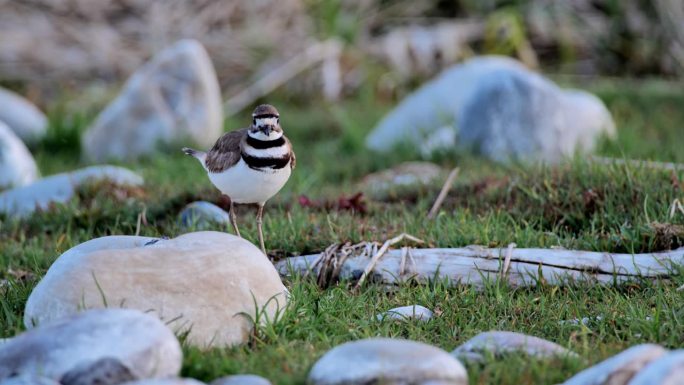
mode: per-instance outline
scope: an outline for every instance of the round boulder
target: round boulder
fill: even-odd
[[[22,141],[11,131],[7,125],[0,121],[0,190],[7,188],[23,186],[29,184],[38,178],[39,172],[36,164],[31,154]]]
[[[24,321],[28,328],[36,323],[40,325],[76,312],[82,308],[122,307],[138,309],[156,315],[178,333],[187,333],[186,344],[202,347],[229,346],[246,342],[258,310],[262,320],[273,320],[286,303],[286,289],[273,265],[259,249],[246,240],[222,232],[193,232],[171,239],[153,239],[142,237],[104,237],[80,244],[61,255],[50,268],[31,294],[27,302]]]
[[[111,368],[116,366],[118,372],[125,372],[129,374],[120,378],[150,378],[174,376],[181,370],[182,352],[178,341],[170,329],[157,318],[136,310],[124,309],[99,309],[86,311],[28,331],[12,339],[0,347],[0,380],[17,375],[38,375],[60,381],[64,378],[79,379],[78,372],[83,372],[86,367],[92,372],[113,372]]]
[[[436,347],[414,341],[384,338],[374,338],[345,343],[332,349],[316,362],[308,376],[309,383],[317,385],[344,385],[377,383],[388,384],[427,383],[437,385],[460,385],[468,383],[466,371],[460,362],[444,351]]]

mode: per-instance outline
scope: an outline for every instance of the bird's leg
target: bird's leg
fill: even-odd
[[[258,210],[257,212],[256,221],[258,229],[259,240],[261,249],[266,256],[266,252],[264,242],[263,232],[262,227],[262,223],[264,204],[259,204]]]
[[[229,211],[230,221],[232,225],[236,235],[239,237],[241,237],[237,224],[237,220],[235,210],[235,206],[232,200],[231,199]]]

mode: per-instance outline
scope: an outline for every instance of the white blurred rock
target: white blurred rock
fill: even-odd
[[[31,154],[24,144],[10,129],[7,125],[0,121],[0,189],[23,186],[32,182],[39,177],[39,172],[36,164]]]
[[[223,131],[223,120],[220,90],[214,68],[207,53],[201,44],[194,40],[182,40],[158,54],[130,77],[120,95],[99,115],[94,123],[85,133],[83,139],[83,152],[89,159],[100,161],[108,159],[134,159],[153,152],[158,144],[163,143],[167,144],[188,139],[203,147],[210,147]]]
[[[137,174],[127,169],[120,167],[103,165],[105,166],[93,166],[70,172],[58,174],[43,178],[31,184],[0,193],[0,213],[4,213],[10,216],[19,218],[28,216],[37,210],[47,210],[51,204],[68,202],[74,195],[77,189],[85,184],[103,181],[109,181],[117,185],[138,186],[143,185],[143,178]]]
[[[667,354],[651,362],[634,376],[628,385],[676,385],[684,383],[684,350],[678,350]]]
[[[219,378],[211,382],[210,385],[271,385],[270,381],[262,377],[255,375],[246,374],[244,375],[233,375]]]
[[[198,229],[204,229],[209,227],[212,225],[226,225],[230,223],[230,218],[229,213],[212,203],[204,201],[197,201],[189,204],[183,209],[179,215],[180,225],[186,228],[193,226]]]
[[[484,56],[471,59],[444,71],[434,79],[426,83],[417,90],[406,97],[380,121],[366,139],[366,144],[368,148],[379,151],[388,151],[398,144],[405,140],[422,143],[426,137],[445,126],[455,126],[457,115],[462,111],[464,103],[478,85],[479,81],[495,70],[505,68],[523,70],[523,65],[517,61],[506,57],[492,56]]]
[[[44,137],[47,131],[48,122],[46,117],[37,107],[27,100],[20,96],[6,89],[0,88],[0,122],[6,123],[11,130],[25,143],[30,145],[35,143]]]
[[[427,321],[431,319],[433,315],[432,311],[420,305],[413,305],[411,306],[407,306],[399,307],[391,309],[386,312],[377,315],[377,319],[381,321],[384,320],[410,320]]]
[[[256,305],[261,312],[261,321],[274,320],[278,310],[282,311],[286,305],[286,291],[275,268],[259,249],[246,240],[221,232],[194,232],[167,241],[142,237],[106,237],[95,239],[73,247],[58,258],[32,292],[26,304],[24,323],[30,328],[34,321],[41,324],[75,313],[81,307],[92,308],[119,306],[146,311],[159,317],[177,332],[188,332],[186,343],[198,347],[228,346],[246,342],[253,325],[249,317],[255,319]]]
[[[61,385],[59,382],[50,378],[38,375],[32,374],[24,374],[22,375],[10,377],[0,381],[0,385]]]
[[[330,350],[313,365],[308,377],[308,382],[313,385],[336,385],[381,383],[385,384],[403,384],[464,385],[468,383],[466,370],[460,362],[439,348],[418,342],[398,339],[380,338],[374,338],[345,343]]]
[[[148,379],[130,382],[125,383],[125,385],[205,385],[204,383],[194,379],[188,378],[160,378],[158,379]]]
[[[489,158],[499,162],[520,161],[557,163],[578,153],[591,154],[602,135],[615,136],[615,126],[609,113],[601,101],[593,95],[577,90],[563,91],[549,80],[536,73],[524,70],[501,69],[490,72],[486,78],[482,79],[463,107],[457,120],[459,146],[467,147]]]
[[[667,350],[659,345],[649,344],[642,344],[630,348],[616,355],[580,372],[563,383],[563,385],[626,385],[635,374],[640,371],[651,362],[667,354]]]
[[[452,147],[469,148],[494,160],[504,162],[515,160],[557,162],[576,153],[592,153],[598,139],[603,135],[610,137],[615,136],[615,127],[610,114],[603,103],[593,95],[577,90],[562,90],[549,80],[529,70],[513,59],[493,56],[485,56],[471,59],[448,70],[407,97],[376,126],[366,140],[367,148],[385,152],[403,141],[412,141],[425,155],[432,151]],[[450,126],[454,128],[455,134],[449,135]]]
[[[522,353],[537,358],[572,357],[576,357],[575,353],[557,344],[537,337],[525,335],[521,333],[504,331],[491,331],[481,333],[472,338],[454,350],[451,354],[460,360],[478,362],[484,361],[488,354],[495,357],[512,353]]]
[[[178,341],[170,329],[155,317],[136,310],[124,309],[103,309],[87,311],[30,330],[14,338],[8,343],[0,346],[0,380],[15,374],[36,374],[58,380],[71,370],[80,366],[91,364],[103,358],[115,359],[122,363],[138,378],[146,378],[174,376],[181,370],[182,352]]]

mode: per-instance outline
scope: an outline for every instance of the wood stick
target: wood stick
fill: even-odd
[[[411,249],[411,256],[415,263],[412,270],[411,279],[415,279],[419,282],[426,282],[433,279],[447,279],[452,285],[463,284],[480,287],[490,280],[503,279],[513,286],[534,286],[543,281],[552,285],[563,285],[575,281],[586,281],[604,285],[612,285],[636,279],[655,279],[668,278],[675,273],[673,265],[684,265],[684,247],[672,251],[638,254],[625,254],[556,249],[528,249],[514,248],[510,247],[506,249],[473,247],[446,249]],[[397,284],[405,280],[400,275],[403,250],[388,250],[391,243],[401,241],[399,236],[386,242],[375,255],[353,256],[347,257],[341,270],[340,279],[352,279],[362,270],[364,277],[372,273],[378,275],[384,284]],[[313,261],[317,259],[318,254],[288,258],[275,264],[281,274],[286,275],[291,271],[305,273]],[[505,264],[501,257],[510,251],[510,265],[506,270],[502,270]],[[507,271],[502,277],[501,271]]]
[[[432,207],[427,215],[427,219],[431,219],[435,217],[442,204],[453,184],[454,179],[455,179],[459,172],[459,168],[457,167],[452,170],[449,174]]]

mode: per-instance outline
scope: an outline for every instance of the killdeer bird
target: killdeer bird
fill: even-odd
[[[296,164],[296,158],[290,142],[285,136],[279,122],[279,114],[275,107],[266,104],[258,106],[252,114],[252,126],[229,132],[220,137],[211,149],[207,153],[189,148],[182,148],[185,153],[198,159],[207,172],[210,180],[221,192],[230,198],[230,219],[236,235],[241,236],[237,224],[234,204],[258,204],[258,209],[256,219],[261,250],[265,253],[262,225],[264,204],[284,186]]]

